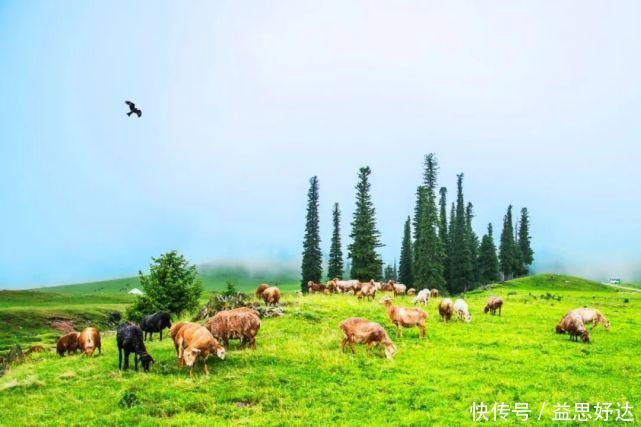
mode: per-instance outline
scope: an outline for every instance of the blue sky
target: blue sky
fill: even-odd
[[[475,227],[480,234],[491,220],[498,232],[507,203],[530,208],[538,269],[587,275],[598,279],[614,275],[630,279],[641,276],[640,165],[641,157],[641,5],[637,2],[391,2],[357,1],[202,2],[122,1],[98,2],[0,1],[0,287],[21,287],[125,276],[147,267],[150,257],[175,247],[197,263],[215,260],[276,260],[296,264],[300,254],[308,177],[319,175],[324,253],[329,247],[331,205],[336,201],[343,207],[343,238],[347,245],[357,168],[367,164],[373,169],[372,183],[385,261],[398,257],[403,220],[412,210],[424,153],[436,152],[441,162],[440,182],[453,192],[456,173],[465,172],[465,195],[476,207]],[[124,99],[132,99],[144,110],[141,120],[126,117]]]

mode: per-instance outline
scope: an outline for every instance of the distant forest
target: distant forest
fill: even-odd
[[[359,169],[355,198],[355,208],[351,223],[350,241],[346,260],[344,260],[341,239],[341,213],[339,203],[334,203],[332,211],[332,231],[326,278],[350,278],[362,281],[377,280],[393,280],[417,289],[434,288],[454,294],[470,290],[485,284],[527,275],[534,258],[531,242],[529,213],[526,207],[521,208],[519,218],[514,218],[512,205],[508,206],[503,219],[498,251],[495,242],[492,223],[487,225],[487,232],[479,239],[473,229],[474,205],[465,201],[463,191],[464,173],[457,175],[456,200],[451,203],[448,216],[448,189],[437,185],[439,167],[437,157],[433,153],[425,155],[423,181],[417,186],[415,207],[399,230],[402,230],[402,242],[398,265],[394,262],[385,264],[376,249],[383,246],[376,224],[375,208],[371,198],[369,177],[372,172],[368,165]],[[319,222],[319,179],[315,176],[310,179],[303,248],[301,289],[306,293],[308,281],[322,282],[323,266]]]

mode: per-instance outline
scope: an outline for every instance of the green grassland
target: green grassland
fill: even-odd
[[[250,425],[472,425],[469,409],[473,402],[529,403],[535,419],[543,402],[547,403],[541,421],[529,420],[536,425],[553,425],[552,404],[567,402],[629,402],[634,406],[641,406],[641,362],[639,358],[641,293],[614,289],[581,279],[555,275],[537,275],[465,294],[472,313],[472,323],[439,323],[435,300],[428,304],[427,339],[420,340],[416,329],[407,330],[398,338],[378,300],[369,303],[346,295],[296,297],[292,291],[284,296],[285,316],[263,320],[255,351],[241,351],[233,341],[224,361],[209,359],[210,376],[206,377],[199,368],[193,380],[177,364],[172,342],[168,340],[150,342],[147,348],[156,360],[151,373],[118,371],[114,332],[104,332],[102,355],[89,359],[79,356],[59,358],[53,352],[33,355],[31,360],[13,367],[0,380],[0,425],[150,425]],[[342,336],[337,323],[350,316],[366,317],[383,324],[398,347],[394,360],[366,355],[364,347],[357,348],[357,355],[338,351]],[[554,326],[567,310],[584,306],[598,307],[613,323],[609,332],[598,326],[591,334],[591,344],[571,343],[567,336],[554,334]],[[488,295],[501,295],[505,301],[503,316],[484,315],[482,310]],[[30,296],[14,297],[15,304],[5,304],[0,312],[27,310]],[[42,305],[38,293],[33,293],[35,310],[55,310]],[[397,305],[411,305],[409,297],[396,298]],[[123,302],[111,302],[94,310],[121,306]],[[513,415],[501,425],[521,424]],[[635,420],[641,418],[641,410],[633,409]],[[0,338],[8,332],[3,324]]]

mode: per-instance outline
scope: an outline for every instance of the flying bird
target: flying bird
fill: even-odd
[[[141,117],[142,113],[142,111],[136,107],[134,103],[130,101],[125,101],[125,103],[129,106],[130,110],[127,114],[127,116],[131,116],[131,114],[137,114],[138,117]]]

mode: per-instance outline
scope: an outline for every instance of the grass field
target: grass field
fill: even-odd
[[[387,425],[471,425],[471,402],[529,403],[535,419],[543,403],[547,403],[541,421],[529,420],[536,425],[552,425],[554,403],[596,402],[628,402],[634,406],[641,404],[641,362],[639,358],[641,293],[617,290],[577,278],[541,274],[465,295],[472,313],[472,323],[439,323],[435,300],[430,302],[426,340],[419,340],[416,329],[405,331],[402,338],[397,338],[379,301],[367,302],[343,295],[295,297],[290,291],[284,298],[284,317],[263,320],[255,351],[240,351],[233,342],[224,361],[209,359],[210,377],[203,376],[200,369],[192,380],[177,364],[171,341],[149,343],[148,350],[158,362],[149,374],[117,371],[117,351],[113,333],[104,333],[102,355],[89,359],[76,356],[60,358],[53,353],[36,354],[31,361],[13,367],[0,381],[0,425],[157,425],[160,421],[172,425]],[[364,316],[384,325],[399,348],[393,361],[365,354],[365,348],[358,348],[357,355],[341,354],[338,348],[341,337],[338,322],[350,316]],[[583,306],[597,307],[613,322],[609,332],[599,326],[591,333],[591,344],[574,343],[552,331],[566,310]],[[35,293],[5,301],[0,312],[29,311],[29,299],[34,298],[33,310],[50,310]],[[503,317],[484,315],[482,310],[488,295],[501,295],[505,301]],[[522,424],[513,414],[500,424]],[[99,309],[121,306],[123,301],[113,301]],[[410,305],[409,298],[401,297],[395,303]],[[7,329],[2,325],[0,339],[6,339]],[[635,420],[641,417],[641,411],[633,410]]]

